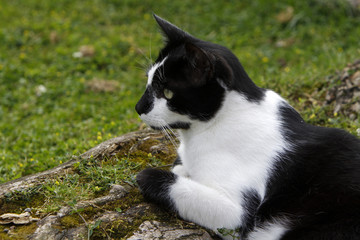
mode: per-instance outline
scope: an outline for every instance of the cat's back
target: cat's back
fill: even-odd
[[[353,239],[354,235],[350,235],[346,238],[335,236],[346,236],[347,232],[351,233],[360,231],[360,139],[340,129],[318,127],[299,122],[294,116],[290,119],[288,115],[288,123],[284,124],[287,139],[292,145],[292,149],[282,154],[276,166],[276,172],[267,188],[267,196],[259,211],[264,218],[278,216],[286,212],[294,228],[285,235],[283,239]]]

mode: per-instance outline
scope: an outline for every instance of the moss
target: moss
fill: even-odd
[[[176,156],[176,150],[173,145],[166,140],[164,137],[157,139],[153,138],[149,138],[140,142],[130,142],[121,149],[116,155],[117,158],[123,158],[124,156],[128,158],[132,161],[144,165],[149,162],[154,158],[158,159],[161,164],[171,164],[175,160]],[[148,154],[152,152],[151,148],[158,145],[162,145],[166,151],[156,151],[153,156]],[[134,148],[137,150],[130,150]]]
[[[118,220],[108,223],[101,223],[101,228],[95,229],[91,239],[103,239],[109,236],[115,239],[123,239],[132,235],[139,227],[144,221],[149,220],[156,220],[161,222],[165,222],[171,224],[175,226],[179,226],[189,228],[195,227],[179,219],[174,213],[166,211],[154,205],[143,205],[141,204],[144,200],[142,196],[139,191],[134,187],[127,196],[117,201],[112,202],[107,204],[103,206],[103,208],[110,211],[114,211],[116,209],[120,209],[123,214],[119,216]]]
[[[117,220],[110,223],[102,223],[100,229],[94,229],[94,233],[91,239],[103,239],[109,236],[115,239],[125,239],[131,236],[134,232],[138,230],[139,226],[145,221],[149,220],[154,220],[167,223],[177,227],[186,228],[195,228],[196,226],[183,221],[177,218],[175,214],[170,212],[165,211],[155,206],[152,206],[143,212],[141,212],[138,214],[132,214],[131,218],[123,217]]]
[[[0,225],[0,238],[1,240],[5,240],[9,239],[14,240],[27,239],[29,235],[33,234],[35,231],[37,226],[35,222],[33,222],[33,223],[25,225],[11,225],[13,224],[5,225]],[[8,229],[12,226],[16,226],[15,227],[11,232],[10,234],[9,234],[3,231],[6,229]]]
[[[40,189],[39,187],[35,187],[37,188],[29,189],[25,191],[14,192],[9,194],[5,198],[0,201],[0,215],[6,213],[21,213],[27,208],[35,208],[43,205],[44,204],[45,196],[38,192]]]
[[[60,219],[61,227],[61,229],[66,229],[78,227],[81,225],[85,224],[84,219],[83,221],[84,218],[86,222],[89,222],[94,219],[94,216],[103,213],[105,209],[102,207],[96,207],[90,206],[88,207],[79,209],[75,211],[69,215],[65,216]]]
[[[72,215],[68,215],[61,218],[60,221],[62,228],[65,229],[74,228],[79,226],[80,225],[84,224],[84,222],[78,214],[70,214]]]
[[[137,204],[139,204],[145,200],[143,198],[139,191],[135,188],[132,188],[128,194],[124,197],[115,201],[109,202],[102,206],[102,209],[107,209],[105,210],[113,211],[120,208],[123,213],[125,211],[132,206],[134,206]]]

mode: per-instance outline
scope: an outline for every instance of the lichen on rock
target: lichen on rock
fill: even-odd
[[[144,221],[139,227],[139,229],[130,237],[126,240],[139,240],[137,239],[146,240],[156,240],[165,239],[170,240],[183,239],[187,239],[192,240],[190,239],[203,240],[209,240],[213,239],[209,233],[202,229],[192,229],[180,228],[172,226],[166,223],[162,223],[157,221]]]

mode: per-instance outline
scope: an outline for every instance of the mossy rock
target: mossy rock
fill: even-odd
[[[21,213],[27,208],[32,210],[32,215],[42,219],[38,222],[26,225],[0,225],[0,239],[85,239],[89,238],[94,239],[127,239],[136,233],[140,226],[151,223],[157,230],[157,234],[162,231],[166,234],[174,233],[174,229],[186,229],[178,233],[187,236],[195,236],[199,239],[209,239],[209,234],[200,227],[180,219],[175,214],[144,202],[143,197],[135,186],[134,178],[137,172],[146,167],[170,167],[176,157],[175,146],[162,133],[149,130],[145,130],[127,134],[104,142],[78,157],[74,158],[54,169],[2,184],[0,189],[0,214],[9,213]],[[79,194],[75,191],[72,196],[67,196],[62,185],[66,187],[78,187]],[[60,194],[64,194],[62,202],[55,208],[47,208],[47,206],[58,199]],[[112,175],[104,170],[120,168],[118,174]],[[100,185],[102,189],[89,190],[93,185]],[[82,198],[77,197],[85,190],[89,192]],[[114,186],[120,186],[120,193],[113,190]],[[114,181],[110,178],[115,176],[120,179]],[[69,201],[73,198],[81,200]],[[207,238],[199,238],[199,236],[204,236]]]

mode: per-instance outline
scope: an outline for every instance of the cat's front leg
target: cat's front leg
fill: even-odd
[[[175,210],[182,218],[191,221],[208,228],[215,230],[222,228],[234,229],[242,225],[241,218],[242,220],[243,210],[240,203],[229,198],[224,194],[213,188],[204,185],[185,177],[178,176],[171,172],[157,169],[146,169],[138,174],[137,181],[142,193],[147,200]]]
[[[182,163],[180,156],[177,156],[177,157],[174,163],[173,162],[173,166],[171,170],[172,172],[179,176],[188,177],[189,177],[189,175],[187,171]]]
[[[171,198],[169,193],[171,185],[175,183],[177,177],[174,173],[164,170],[156,169],[152,168],[148,168],[138,173],[136,179],[142,194],[146,200],[157,204],[162,206],[166,208],[173,209],[173,202]]]

